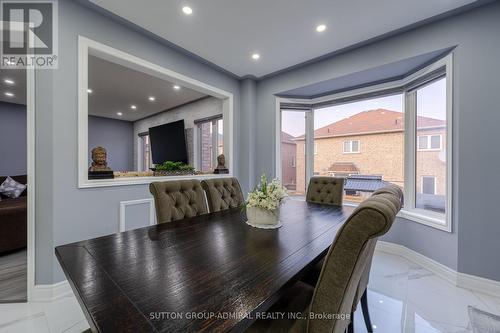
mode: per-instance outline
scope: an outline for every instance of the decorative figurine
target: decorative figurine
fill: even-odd
[[[109,179],[114,178],[113,171],[108,167],[107,162],[107,153],[105,148],[99,146],[92,149],[91,154],[92,160],[93,162],[89,168],[88,175],[88,179]]]
[[[217,166],[214,170],[214,174],[225,174],[229,173],[229,170],[226,168],[225,163],[225,158],[224,154],[219,154],[221,155],[217,156],[217,161],[218,165]]]
[[[94,148],[93,148],[91,152],[92,160],[93,161],[89,169],[89,171],[113,171],[107,165],[107,153],[105,148],[99,146]]]

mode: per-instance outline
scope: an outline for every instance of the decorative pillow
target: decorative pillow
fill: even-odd
[[[4,182],[0,185],[0,193],[8,197],[13,198],[18,198],[23,192],[27,187],[27,186],[20,183],[16,181],[10,177],[7,177]]]

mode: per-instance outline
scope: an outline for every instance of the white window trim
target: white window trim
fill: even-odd
[[[447,121],[446,142],[447,167],[446,180],[446,215],[441,214],[416,208],[404,208],[398,213],[398,217],[448,232],[452,232],[453,209],[452,205],[453,195],[453,116],[453,52],[436,62],[402,79],[372,86],[320,97],[312,99],[304,99],[276,97],[276,118],[275,157],[275,174],[277,178],[281,178],[281,150],[280,143],[281,121],[281,104],[286,103],[310,105],[353,96],[361,95],[393,88],[403,87],[422,76],[444,67],[446,68],[446,89],[447,93],[446,110]],[[405,129],[414,135],[405,135],[405,156],[410,156],[410,152],[414,153],[411,158],[405,158],[405,170],[414,170],[405,173],[405,184],[414,184],[410,186],[405,186],[405,203],[415,202],[415,171],[410,165],[415,162],[416,138],[415,119],[406,116]],[[306,185],[313,173],[312,165],[308,166],[307,148],[306,150]],[[412,99],[412,96],[406,96],[405,111]],[[314,132],[313,123],[308,125]],[[314,112],[309,116],[313,120]]]
[[[186,179],[204,179],[228,177],[232,177],[234,164],[233,141],[233,116],[234,98],[232,93],[215,87],[140,58],[82,36],[78,36],[78,188],[87,188],[147,184],[156,181]],[[177,82],[183,86],[214,97],[221,99],[223,103],[224,134],[224,148],[229,174],[214,174],[158,177],[123,177],[111,179],[88,180],[88,95],[87,91],[88,81],[88,58],[89,52],[114,62],[120,62],[125,66],[173,82]]]
[[[194,164],[195,167],[201,170],[202,166],[202,134],[201,136],[202,129],[202,125],[209,123],[211,131],[212,138],[211,147],[211,163],[214,168],[214,170],[217,165],[218,149],[218,141],[219,125],[218,121],[223,119],[223,117],[220,117],[202,122],[196,124],[195,132],[197,133],[197,139],[193,141],[194,146],[193,148],[195,156],[196,156]],[[222,135],[224,140],[224,129]],[[222,147],[224,148],[224,142]],[[224,122],[223,125],[224,128]]]
[[[441,151],[443,146],[442,134],[427,134],[423,135],[418,135],[417,140],[417,150],[420,151]],[[439,136],[440,139],[439,148],[431,148],[431,137],[435,137],[433,136]],[[427,143],[426,148],[420,148],[419,143],[418,145],[420,137],[426,137]]]
[[[346,154],[359,154],[360,152],[360,140],[346,140],[344,141],[343,142],[343,153]],[[358,143],[358,149],[357,151],[353,151],[353,142],[354,142],[357,141]],[[346,151],[345,148],[345,143],[349,142],[349,151]]]
[[[318,153],[318,146],[317,142],[314,142],[314,155],[317,155]]]
[[[421,182],[420,191],[421,193],[425,192],[423,190],[424,186],[423,182],[424,178],[430,178],[434,179],[434,188],[433,192],[435,192],[431,195],[436,195],[437,191],[437,178],[436,176],[428,175],[423,175],[425,176],[421,176]]]

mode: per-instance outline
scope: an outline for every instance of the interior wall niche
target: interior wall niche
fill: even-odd
[[[79,36],[79,187],[93,187],[140,184],[146,184],[152,181],[188,178],[203,178],[231,176],[233,163],[233,98],[232,94],[131,55]],[[224,153],[228,172],[224,175],[216,174],[217,157]]]

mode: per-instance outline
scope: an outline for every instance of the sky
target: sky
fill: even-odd
[[[314,130],[364,111],[372,110],[381,108],[399,112],[403,112],[403,94],[398,94],[361,101],[314,110]],[[417,95],[417,115],[444,120],[446,116],[446,101],[444,97],[446,96],[446,79],[441,79],[418,90]],[[298,111],[283,111],[282,116],[282,130],[294,136],[304,135],[305,131],[305,116],[304,112]]]

